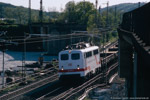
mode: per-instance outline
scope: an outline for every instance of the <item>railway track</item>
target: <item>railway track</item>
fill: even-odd
[[[45,70],[43,70],[41,71],[27,76],[23,79],[21,78],[16,79],[15,81],[11,82],[5,84],[5,88],[1,89],[0,90],[0,91],[4,91],[6,88],[10,88],[14,86],[14,85],[18,85],[24,81],[28,81],[32,78],[33,79],[34,78],[37,82],[36,78],[37,80],[40,76],[41,77],[45,75],[39,75],[42,73],[46,74],[50,74],[55,72],[55,69],[53,68],[49,68]]]
[[[99,85],[101,86],[102,86],[102,87],[107,85],[107,82],[104,81],[107,81],[103,78],[106,78],[107,76],[107,80],[108,82],[108,80],[110,77],[114,69],[115,71],[116,67],[117,69],[118,63],[113,64],[113,65],[111,64],[115,62],[114,61],[116,62],[117,60],[116,61],[118,54],[116,53],[114,54],[112,54],[103,59],[102,63],[103,65],[103,67],[105,67],[105,63],[108,63],[108,68],[107,72],[99,74],[95,76],[91,79],[84,83],[76,87],[64,87],[66,88],[59,87],[42,96],[36,99],[37,100],[67,100],[71,99],[69,100],[76,99],[71,97],[77,97],[73,95],[79,94],[79,92],[83,92],[92,85],[98,80],[101,80],[99,79],[103,80],[103,83]],[[116,45],[116,42],[113,44]],[[64,89],[67,88],[69,89]],[[63,92],[60,92],[61,91]]]
[[[33,83],[29,85],[28,85],[16,90],[17,91],[9,92],[6,94],[0,97],[0,100],[13,100],[26,93],[40,87],[44,85],[55,81],[58,80],[58,76],[57,73],[54,73],[54,74],[46,78],[44,78],[39,81]]]
[[[86,97],[90,90],[100,87],[98,88],[103,87],[107,86],[104,84],[95,84],[97,85],[93,85],[86,89],[85,90],[83,94],[82,92],[82,95],[78,97],[78,100],[84,100],[85,96]]]
[[[64,86],[61,87],[56,89],[38,98],[35,100],[60,100],[58,99],[65,95],[71,93],[69,92],[73,90],[73,87],[65,87],[67,86],[63,87]],[[63,92],[60,92],[61,91]]]
[[[99,74],[97,75],[87,82],[86,82],[82,85],[76,88],[70,92],[71,93],[67,95],[62,98],[56,100],[71,100],[76,98],[74,97],[78,96],[75,94],[78,94],[83,91],[84,91],[92,85],[97,81],[103,78],[104,78],[103,75],[104,74]],[[117,67],[117,63],[116,63],[110,67],[111,69],[110,71],[109,69],[105,76],[106,77],[112,70],[113,69],[116,67]],[[101,87],[103,87],[107,85],[106,83],[102,83],[101,85],[100,83]]]
[[[41,100],[45,98],[49,95],[50,95],[55,92],[58,91],[64,87],[61,87],[63,86],[59,87],[48,93],[42,96],[35,100]]]
[[[113,46],[118,45],[118,41],[116,41],[112,42],[112,43],[105,46],[105,48],[102,47],[100,51],[101,52],[107,49],[112,47]]]
[[[84,91],[87,91],[85,90],[95,84],[95,82],[102,79],[103,80],[116,68],[117,68],[118,64],[118,62],[109,67],[108,71],[104,74],[102,73],[100,73],[87,81],[80,85],[76,87],[68,87],[68,89],[66,89],[66,91],[63,89],[65,88],[59,87],[56,89],[36,99],[37,100],[74,100],[77,95],[77,94],[81,93],[82,95]],[[107,86],[107,83],[103,82],[97,86],[102,87]],[[61,94],[56,95],[58,96],[51,95],[52,93],[55,94],[52,92],[56,92]],[[58,91],[65,91],[63,92],[61,93]]]
[[[83,92],[92,85],[98,80],[100,79],[105,80],[103,79],[107,77],[105,76],[112,76],[109,74],[113,72],[112,71],[118,66],[118,63],[113,64],[112,66],[108,67],[108,68],[107,72],[103,73],[101,73],[95,76],[89,80],[82,84],[76,87],[72,87],[70,86],[68,87],[60,85],[48,92],[41,96],[36,98],[36,100],[50,100],[48,99],[55,100],[69,100],[69,99],[71,100],[74,96],[75,95],[79,93],[79,92]],[[39,81],[24,87],[17,90],[13,92],[9,92],[9,93],[0,97],[0,100],[13,100],[18,98],[26,93],[27,93],[40,87],[41,87],[46,84],[51,83],[57,80],[58,80],[58,78],[57,74],[53,74],[52,76],[45,78]],[[103,60],[102,64],[104,65],[106,63],[110,62],[112,58],[113,60],[114,54],[112,55],[110,55],[103,59]],[[103,83],[99,85],[103,86],[108,85],[103,82]],[[116,42],[114,42],[113,45],[117,45],[116,44]],[[112,46],[112,45],[109,45],[108,48]],[[114,55],[117,56],[117,55],[118,54]],[[103,65],[102,67],[104,67]],[[47,71],[46,73],[48,73]],[[36,75],[35,76],[36,78]]]

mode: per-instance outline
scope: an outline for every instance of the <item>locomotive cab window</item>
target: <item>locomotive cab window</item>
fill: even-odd
[[[92,52],[91,51],[86,53],[86,58],[91,57],[92,56]]]
[[[68,60],[69,59],[69,55],[67,54],[61,54],[61,60]]]
[[[80,59],[80,54],[79,53],[75,53],[71,55],[71,59],[74,60],[76,60]]]
[[[98,54],[98,49],[97,49],[93,51],[93,54],[96,55]]]

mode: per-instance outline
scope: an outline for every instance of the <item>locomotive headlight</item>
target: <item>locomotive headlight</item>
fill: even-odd
[[[78,71],[80,69],[78,64],[77,67]]]
[[[62,65],[61,71],[62,70],[64,70]]]

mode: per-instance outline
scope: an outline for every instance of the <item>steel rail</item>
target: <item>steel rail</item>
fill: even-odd
[[[45,98],[47,98],[45,97],[57,91],[62,88],[64,87],[61,86],[52,91],[36,99],[37,100],[43,100]]]
[[[31,84],[30,86],[26,86],[26,87],[20,89],[13,92],[11,92],[7,94],[0,97],[0,100],[14,99],[25,93],[26,93],[39,87],[44,85],[45,84],[50,83],[48,82],[52,82],[59,79],[58,78],[58,77],[57,75],[58,74],[53,74],[55,75],[57,76],[57,77],[53,78],[55,79],[50,79],[53,77],[49,77],[45,79],[39,81],[39,82]],[[50,100],[57,100],[55,99],[59,100],[62,99],[64,100],[69,98],[73,95],[74,95],[79,92],[91,85],[100,78],[104,77],[102,75],[102,73],[99,74],[95,76],[94,77],[83,84],[79,86],[76,88],[71,88],[68,90],[53,98]],[[109,70],[112,70],[109,68],[108,73],[105,74],[105,76],[108,75],[109,71],[110,72]],[[72,95],[69,95],[70,94]]]
[[[95,85],[90,87],[85,90],[83,94],[79,97],[78,96],[78,100],[83,100],[89,92],[91,90],[98,87],[103,87],[107,85],[105,84],[97,84]]]
[[[59,95],[55,97],[52,98],[50,97],[46,99],[55,100],[60,100],[58,99],[64,96],[69,94],[73,89],[74,88],[71,88],[65,91]],[[43,98],[43,100],[44,100],[44,99]]]
[[[102,73],[99,74],[94,77],[81,85],[77,87],[70,90],[68,90],[57,96],[50,100],[67,100],[73,96],[74,95],[78,93],[87,88],[89,88],[87,87],[93,84],[93,83],[100,79],[106,77],[110,72],[111,71],[118,66],[118,63],[113,64],[110,68],[109,66],[109,70],[105,73],[104,77],[102,75]],[[107,85],[103,83],[103,84],[100,85],[105,86]]]
[[[51,82],[53,82],[57,80],[58,80],[58,76],[59,75],[55,74],[51,76],[43,79],[39,81],[26,86],[15,91],[11,92],[10,92],[7,94],[0,97],[0,100],[9,100],[7,99],[11,100],[16,98],[28,92],[40,87],[47,84]]]
[[[59,95],[51,99],[52,100],[65,100],[67,96],[68,97],[69,95],[69,97],[76,93],[77,92],[79,92],[77,91],[85,88],[89,86],[93,83],[98,80],[99,77],[102,77],[102,73],[101,73],[97,75],[92,78],[81,85],[75,88],[72,88],[66,91],[65,91]]]
[[[101,52],[113,46],[118,44],[118,40],[116,41],[115,41],[112,43],[105,46],[105,48],[103,48],[99,51]]]
[[[116,63],[115,63],[108,68],[110,69],[106,70],[108,71],[104,73],[106,74],[103,74],[101,73],[97,75],[91,79],[81,85],[76,88],[75,88],[65,91],[59,95],[53,98],[50,99],[53,100],[66,100],[70,98],[72,96],[85,89],[89,86],[93,84],[91,83],[93,83],[98,80],[102,78],[104,78],[109,75],[110,72],[118,66],[118,62]],[[115,59],[116,56],[118,56],[116,52],[115,54],[112,54],[106,57],[105,59],[107,59],[111,60]],[[114,43],[112,44],[116,45],[117,41]],[[105,83],[104,85],[106,85]]]
[[[43,75],[40,75],[40,73],[44,73],[44,75],[46,74],[54,72],[54,69],[52,68],[48,68],[50,69],[43,70],[37,73],[29,75],[24,78],[27,79],[23,81],[26,81],[30,78],[37,78],[43,76]],[[13,82],[10,82],[5,85],[8,86],[2,89],[0,89],[0,91],[4,91],[5,89],[13,87],[14,85],[18,85],[18,84],[22,83],[23,79],[21,78],[18,79]],[[10,85],[9,86],[9,84],[10,84]]]
[[[81,85],[80,88],[78,88],[74,89],[70,95],[60,100],[67,100],[71,97],[84,89],[86,89],[86,87],[87,87],[93,83],[101,78],[103,78],[103,76],[100,76],[103,74],[100,74],[96,76],[97,77],[93,79],[95,80],[89,83],[90,84],[86,83],[88,85],[86,85],[81,88]],[[118,62],[114,64],[113,64],[106,73],[105,78],[110,72],[111,71],[118,66]],[[106,84],[102,84],[105,86],[106,86]]]

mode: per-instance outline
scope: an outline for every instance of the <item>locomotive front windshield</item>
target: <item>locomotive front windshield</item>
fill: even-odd
[[[61,60],[68,60],[69,59],[69,55],[67,54],[61,54]]]
[[[80,59],[80,54],[79,53],[75,53],[71,55],[71,59],[74,60],[76,60]]]
[[[97,49],[93,51],[93,54],[96,55],[100,52],[97,51],[99,50]]]

